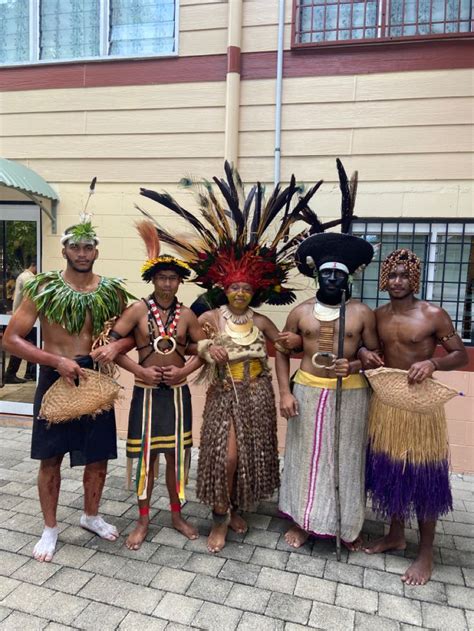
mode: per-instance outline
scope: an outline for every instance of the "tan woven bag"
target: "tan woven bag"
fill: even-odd
[[[408,371],[392,368],[381,367],[376,369],[368,370],[364,373],[368,379],[373,389],[381,401],[387,405],[409,411],[426,413],[448,401],[460,392],[431,378],[426,378],[422,383],[409,384],[407,379]]]
[[[43,398],[39,416],[51,423],[60,423],[76,419],[83,415],[89,415],[93,417],[112,408],[120,393],[121,387],[115,380],[103,373],[90,369],[84,369],[88,379],[79,378],[79,386],[70,386],[65,379],[61,377],[48,389]]]

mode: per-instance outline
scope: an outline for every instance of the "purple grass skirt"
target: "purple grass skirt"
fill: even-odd
[[[393,460],[386,454],[372,452],[369,442],[366,463],[366,489],[372,500],[372,505],[375,512],[385,519],[396,518],[407,521],[414,517],[421,521],[432,521],[452,510],[452,497],[449,481],[449,468],[447,460],[435,461],[417,464],[399,460]]]

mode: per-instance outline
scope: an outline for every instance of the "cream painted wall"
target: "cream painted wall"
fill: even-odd
[[[132,225],[139,215],[134,206],[141,203],[166,225],[182,230],[177,220],[137,194],[140,186],[170,190],[187,208],[193,204],[188,195],[176,189],[176,182],[184,175],[209,176],[221,174],[224,147],[225,81],[115,87],[14,91],[2,93],[0,113],[0,155],[27,164],[53,185],[62,200],[58,209],[59,232],[75,221],[85,201],[88,183],[94,174],[100,179],[91,206],[95,214],[94,222],[102,239],[97,272],[127,278],[131,292],[141,297],[147,290],[138,273],[145,254]],[[287,181],[293,171],[301,182],[311,183],[323,177],[326,182],[315,198],[314,208],[323,219],[338,216],[340,203],[335,158],[340,156],[349,172],[358,168],[360,181],[356,211],[361,217],[437,217],[468,218],[473,216],[472,156],[473,74],[469,69],[363,75],[292,78],[283,81],[282,140],[282,179]],[[275,80],[242,81],[240,115],[239,168],[246,183],[258,180],[270,185],[273,175],[273,135],[275,112]],[[221,0],[180,0],[180,56],[226,54],[228,2]],[[244,0],[242,52],[276,50],[277,1]],[[472,398],[449,403],[454,468],[473,469],[473,436]],[[43,218],[43,270],[62,267],[58,235],[52,235],[49,219]],[[307,278],[296,277],[295,282],[301,301],[311,290]],[[286,2],[285,49],[290,45],[291,1]],[[184,285],[179,295],[187,304],[199,293],[192,285]],[[282,327],[286,310],[269,308],[265,311]],[[463,376],[470,396],[474,395],[472,374],[452,373],[447,379]],[[13,200],[12,194],[0,188],[0,200]]]
[[[133,206],[139,202],[163,222],[179,229],[179,221],[137,193],[140,186],[170,190],[186,206],[194,206],[189,194],[177,191],[176,183],[183,175],[208,176],[221,173],[224,148],[225,82],[204,82],[183,84],[7,92],[2,95],[2,114],[0,118],[1,155],[28,164],[54,186],[61,199],[58,222],[60,231],[74,222],[85,201],[88,183],[95,174],[99,180],[92,206],[102,242],[98,268],[101,273],[127,277],[133,292],[140,296],[145,290],[138,276],[143,253],[132,224],[139,215]],[[287,181],[293,171],[299,180],[310,183],[324,177],[325,183],[315,198],[314,208],[324,219],[338,215],[340,200],[334,159],[340,155],[348,171],[359,169],[357,212],[360,216],[411,217],[471,217],[473,195],[471,146],[473,107],[473,73],[467,70],[350,76],[293,78],[284,80],[282,122],[282,178]],[[273,171],[274,80],[242,81],[241,95],[239,168],[246,183],[258,179],[270,185]],[[61,265],[57,238],[51,235],[49,220],[44,217],[44,269]],[[182,292],[183,299],[190,302],[198,292],[187,285]],[[286,313],[271,308],[267,310],[282,326]],[[193,3],[189,7],[214,6],[220,3]],[[298,288],[307,286],[306,279],[296,281]]]

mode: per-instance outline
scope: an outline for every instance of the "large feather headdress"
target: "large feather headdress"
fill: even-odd
[[[183,237],[164,229],[149,213],[138,207],[141,212],[154,222],[159,239],[168,244],[187,262],[196,275],[194,282],[207,290],[211,304],[217,303],[223,290],[232,282],[245,281],[252,285],[255,292],[252,304],[266,303],[278,305],[291,303],[296,297],[292,289],[285,287],[289,272],[294,265],[293,254],[298,244],[309,232],[315,233],[342,222],[338,220],[323,225],[308,205],[311,199],[322,184],[322,179],[307,190],[297,185],[293,175],[288,186],[277,185],[266,199],[264,186],[258,182],[246,193],[238,172],[226,161],[224,165],[225,179],[214,177],[213,183],[207,180],[197,181],[184,177],[179,184],[195,193],[201,218],[181,206],[171,195],[142,188],[140,194],[157,202],[185,220],[193,230],[194,234]],[[290,238],[290,228],[298,219],[308,223],[310,227]]]

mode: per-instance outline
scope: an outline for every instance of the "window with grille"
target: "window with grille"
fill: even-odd
[[[457,222],[416,220],[399,222],[395,221],[375,220],[357,221],[352,225],[352,233],[366,239],[374,245],[376,252],[373,262],[364,270],[363,276],[354,278],[353,296],[359,298],[371,308],[375,308],[389,301],[388,294],[377,289],[381,262],[393,250],[405,247],[415,252],[422,262],[422,272],[419,297],[442,307],[448,312],[456,329],[466,343],[474,344],[473,302],[474,280],[474,221]]]
[[[474,30],[471,0],[367,0],[363,1],[351,0],[294,0],[295,46],[313,44],[331,44],[366,41],[380,41],[387,40],[447,37],[460,37]]]
[[[85,59],[157,56],[177,53],[177,0],[0,0],[0,65],[54,61],[71,61]]]

